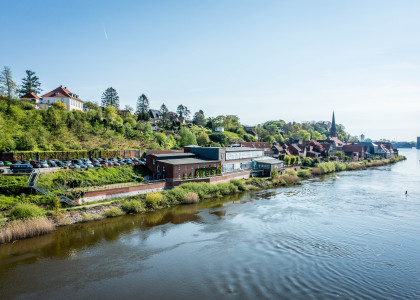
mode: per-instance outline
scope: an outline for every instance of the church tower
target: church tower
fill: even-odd
[[[335,115],[333,110],[332,122],[330,132],[330,137],[337,137],[336,125],[335,120]]]

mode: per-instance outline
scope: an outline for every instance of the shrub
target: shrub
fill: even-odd
[[[297,171],[290,169],[286,169],[285,172],[285,174],[295,176],[297,176],[298,172],[297,174]]]
[[[138,200],[134,200],[134,199],[132,200],[128,200],[122,203],[121,207],[122,209],[123,210],[128,213],[136,213],[141,211],[142,209],[142,203]]]
[[[297,176],[286,174],[285,175],[281,175],[279,179],[279,183],[282,185],[288,186],[297,184],[301,181],[300,180]]]
[[[2,228],[0,228],[0,244],[10,242],[14,240],[32,237],[41,235],[53,231],[55,227],[54,223],[50,220],[44,217],[40,217],[38,218],[12,221],[8,223]]]
[[[297,172],[297,176],[301,178],[309,178],[311,177],[311,173],[310,170],[300,170]]]
[[[199,197],[196,193],[192,192],[189,192],[185,194],[183,201],[184,204],[189,204],[198,203],[199,201]]]
[[[231,183],[219,183],[215,185],[221,195],[225,195],[232,194],[238,192],[238,187],[235,185]]]
[[[168,191],[164,191],[163,194],[168,202],[174,204],[178,203],[183,202],[185,196],[187,192],[185,189],[181,188],[177,187],[179,188],[175,188]]]
[[[45,211],[41,208],[34,204],[22,203],[20,203],[13,207],[10,213],[10,220],[27,219],[36,218],[45,216]]]
[[[154,192],[146,195],[146,199],[145,203],[147,208],[157,208],[160,204],[162,201],[162,194],[158,192]]]
[[[248,182],[247,180],[247,184],[249,184],[253,186],[255,186],[259,188],[267,188],[269,185],[267,181],[261,178],[252,177]]]
[[[315,175],[320,175],[324,174],[324,172],[321,168],[317,167],[318,168],[313,168],[311,171],[312,174]]]
[[[246,191],[247,189],[246,184],[240,180],[234,179],[233,179],[229,181],[231,182],[229,183],[235,184],[233,185],[237,186],[238,190],[241,191]]]
[[[312,165],[313,161],[311,158],[307,157],[308,158],[304,158],[302,161],[302,166],[306,166],[308,167]]]
[[[123,215],[124,213],[121,208],[115,207],[113,208],[111,208],[105,211],[104,215],[107,217],[115,217]]]

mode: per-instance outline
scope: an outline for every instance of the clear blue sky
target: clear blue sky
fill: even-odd
[[[150,98],[152,108],[158,109],[163,102],[173,111],[180,104],[186,105],[193,112],[203,108],[206,115],[235,114],[246,124],[256,124],[272,119],[292,121],[330,120],[333,108],[338,122],[344,124],[353,136],[363,133],[368,137],[413,140],[420,134],[420,1],[365,1],[322,1],[246,1],[36,1],[2,0],[0,24],[0,66],[10,66],[17,81],[24,77],[25,68],[36,72],[46,92],[62,84],[86,101],[100,101],[101,94],[109,86],[116,88],[122,105],[135,106],[136,99],[143,92]]]

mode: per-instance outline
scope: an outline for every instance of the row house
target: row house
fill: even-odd
[[[343,152],[348,156],[354,161],[360,161],[366,159],[367,159],[367,147],[368,146],[348,144],[350,145],[344,145],[343,148]]]

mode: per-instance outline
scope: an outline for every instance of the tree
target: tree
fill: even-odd
[[[107,89],[106,89],[101,98],[102,102],[102,107],[106,107],[111,106],[117,109],[119,109],[119,98],[118,94],[114,88],[110,87]]]
[[[110,105],[106,107],[105,112],[105,117],[108,121],[113,122],[117,120],[118,114],[116,108]]]
[[[177,113],[180,117],[184,117],[186,121],[189,118],[190,112],[186,106],[183,106],[182,104],[177,107]]]
[[[56,101],[54,104],[54,107],[58,110],[67,110],[67,108],[66,104],[60,101]]]
[[[206,120],[204,114],[200,113],[201,112],[196,112],[194,115],[193,120],[193,124],[200,126],[205,126],[206,122]]]
[[[337,158],[342,159],[345,157],[345,153],[342,151],[338,151],[334,152],[334,154]]]
[[[167,128],[169,126],[170,118],[169,112],[168,109],[165,104],[162,104],[160,108],[161,118],[161,125],[163,128]]]
[[[150,119],[149,110],[149,101],[146,95],[144,94],[143,94],[138,97],[138,98],[136,106],[136,112],[138,115],[138,120],[142,120],[147,121]]]
[[[39,93],[43,90],[40,88],[41,84],[39,81],[39,78],[34,74],[36,73],[30,70],[26,70],[26,77],[22,79],[22,84],[19,92],[22,96],[28,93],[40,94]]]
[[[209,145],[210,139],[208,135],[204,131],[202,132],[201,132],[197,138],[197,142],[199,146],[206,147]]]
[[[304,130],[299,130],[296,135],[296,136],[304,142],[309,141],[311,137],[310,133],[308,131]]]
[[[6,67],[6,65],[3,70],[0,74],[0,83],[2,90],[4,90],[6,95],[10,98],[14,96],[15,94],[17,85],[16,84],[13,80],[11,71],[10,67]]]
[[[181,138],[180,141],[180,146],[195,145],[197,145],[196,137],[195,136],[187,127],[183,126],[180,131],[180,133],[179,133]]]

